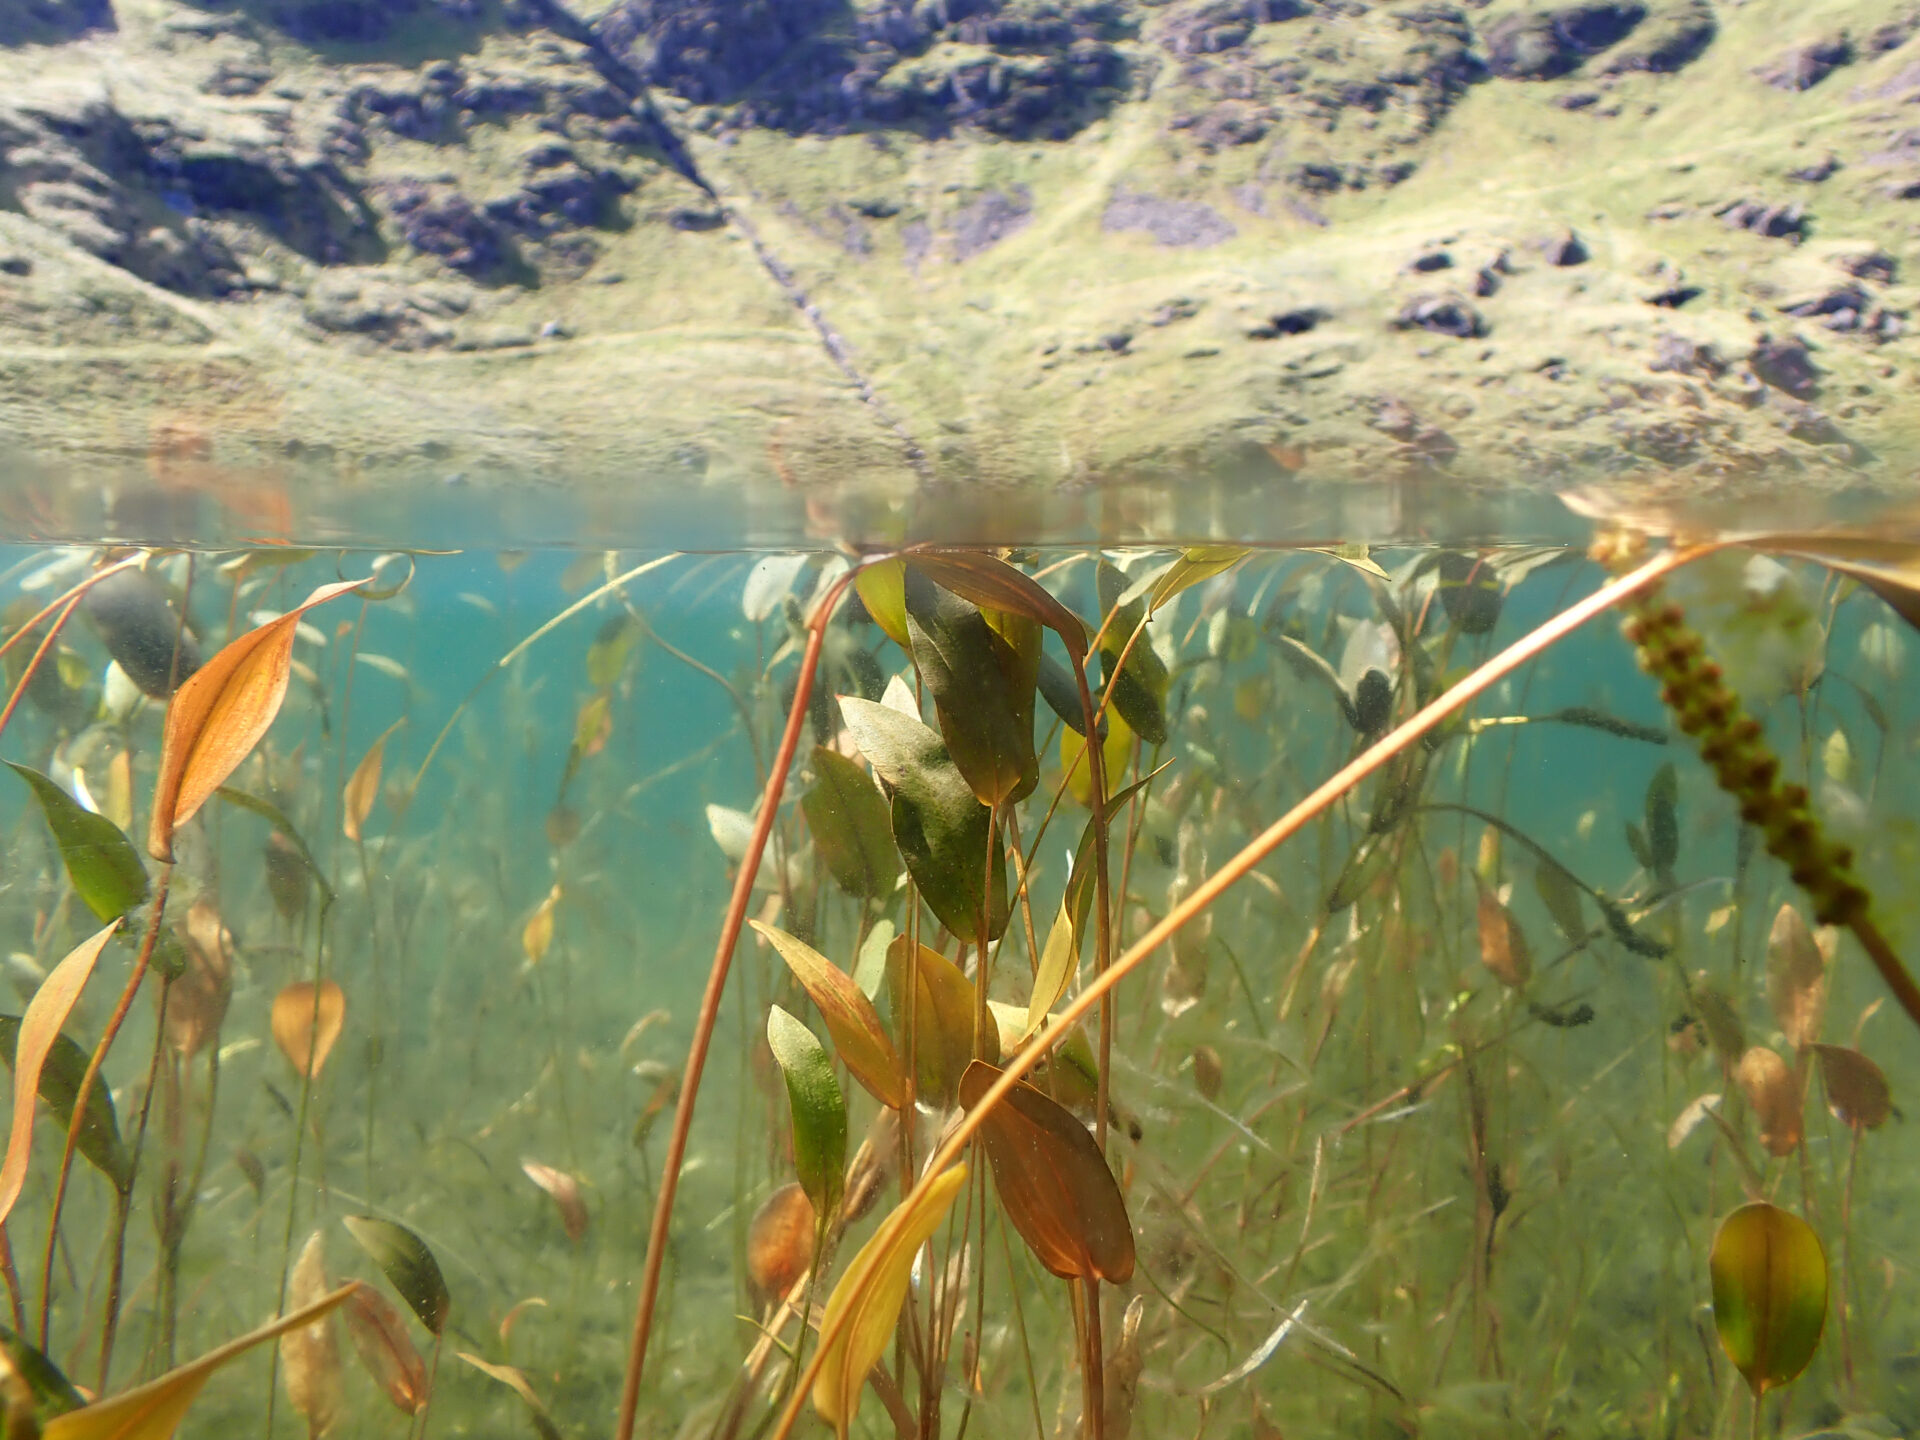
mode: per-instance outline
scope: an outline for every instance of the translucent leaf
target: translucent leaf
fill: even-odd
[[[310,1437],[326,1434],[338,1416],[342,1398],[342,1368],[330,1313],[288,1332],[280,1339],[282,1379],[290,1402],[295,1411],[307,1417]],[[288,1303],[296,1309],[307,1308],[329,1292],[325,1277],[323,1232],[315,1230],[306,1243],[289,1279]]]
[[[210,1376],[237,1356],[257,1346],[322,1319],[347,1300],[357,1286],[349,1285],[219,1348],[138,1388],[54,1418],[41,1429],[42,1440],[169,1440]]]
[[[820,1012],[838,1056],[853,1076],[883,1104],[896,1109],[904,1103],[903,1067],[873,1005],[849,976],[812,948],[786,932],[758,921],[748,922],[779,953]]]
[[[890,945],[888,955],[888,990],[896,1033],[907,1034],[909,983],[918,983],[912,1000],[913,1050],[917,1066],[918,1098],[925,1104],[949,1107],[955,1103],[961,1076],[974,1054],[975,986],[953,962],[925,945],[913,946],[908,936],[900,936]],[[984,1056],[995,1063],[1000,1059],[998,1028],[989,1022],[982,1040]],[[909,951],[918,952],[910,981],[908,962]]]
[[[569,1173],[533,1160],[522,1160],[522,1170],[534,1184],[551,1197],[561,1218],[563,1227],[570,1241],[576,1243],[583,1239],[588,1229],[589,1217],[578,1179]]]
[[[373,742],[356,767],[345,788],[343,795],[343,832],[346,838],[357,843],[362,839],[365,824],[378,797],[383,768],[385,742],[400,722],[396,720]]]
[[[75,891],[97,918],[104,922],[126,914],[145,900],[149,889],[147,872],[132,843],[112,820],[87,810],[47,776],[11,761],[5,762],[29,784],[54,839]]]
[[[1543,860],[1534,869],[1534,883],[1536,892],[1567,944],[1579,944],[1586,938],[1587,930],[1581,899],[1581,889],[1568,872],[1555,863]]]
[[[889,560],[866,566],[858,571],[854,584],[864,606],[882,631],[905,651],[910,645],[905,619],[904,564],[901,560]]]
[[[1719,1093],[1708,1093],[1697,1097],[1687,1104],[1669,1128],[1667,1140],[1670,1149],[1677,1149],[1710,1115],[1718,1110],[1723,1098]]]
[[[231,937],[214,902],[204,894],[190,906],[184,926],[187,963],[171,988],[166,1007],[166,1033],[169,1044],[185,1058],[192,1058],[206,1043],[216,1040],[226,1015],[232,994]]]
[[[1037,967],[1026,1019],[1016,1043],[1023,1044],[1040,1026],[1066,990],[1078,966],[1078,948],[1073,918],[1065,900],[1050,929]]]
[[[455,1352],[458,1359],[514,1391],[528,1407],[530,1420],[541,1440],[562,1440],[562,1436],[550,1413],[522,1372],[515,1367],[489,1362],[467,1352]]]
[[[407,1332],[402,1314],[371,1286],[356,1286],[343,1314],[357,1355],[379,1389],[402,1414],[415,1415],[425,1407],[430,1393],[427,1368]]]
[[[758,623],[778,611],[790,592],[795,580],[808,563],[810,555],[803,554],[774,554],[761,557],[750,570],[742,592],[742,612],[745,619]]]
[[[1020,1081],[985,1118],[979,1131],[1006,1215],[1044,1266],[1055,1275],[1068,1279],[1096,1277],[1119,1284],[1131,1278],[1135,1264],[1135,1244],[1124,1200],[1102,1152],[1079,1120],[1033,1086]],[[959,1086],[960,1101],[971,1111],[1002,1072],[993,1066],[976,1060],[968,1065]]]
[[[1154,585],[1148,600],[1148,614],[1152,614],[1176,595],[1231,569],[1252,552],[1243,547],[1201,547],[1185,549]]]
[[[1813,1047],[1818,1057],[1829,1106],[1836,1118],[1857,1129],[1876,1129],[1892,1114],[1891,1092],[1886,1077],[1878,1065],[1856,1049],[1818,1043]]]
[[[1531,976],[1531,955],[1525,936],[1514,917],[1485,882],[1477,878],[1477,925],[1482,963],[1503,985],[1515,989],[1524,988]]]
[[[823,1319],[823,1331],[838,1329],[837,1338],[826,1347],[812,1394],[815,1411],[845,1440],[869,1371],[890,1344],[906,1294],[916,1254],[942,1222],[967,1179],[968,1167],[961,1163],[935,1176],[917,1196],[902,1204],[907,1207],[905,1224],[889,1238],[884,1227],[858,1251],[830,1296]],[[874,1267],[867,1283],[856,1288],[851,1281],[871,1260]]]
[[[746,1251],[749,1286],[762,1305],[782,1299],[813,1262],[816,1231],[816,1212],[803,1186],[796,1182],[777,1187],[757,1210],[748,1228]]]
[[[439,1266],[425,1243],[412,1231],[396,1223],[369,1216],[344,1217],[344,1224],[362,1249],[374,1261],[431,1334],[442,1335],[450,1308],[450,1297]]]
[[[1805,921],[1791,904],[1782,904],[1770,929],[1767,953],[1767,996],[1775,1019],[1789,1043],[1799,1050],[1817,1040],[1823,1027],[1828,987],[1825,961]]]
[[[589,685],[603,691],[613,685],[624,669],[628,658],[642,635],[642,623],[632,614],[623,609],[610,616],[602,623],[586,654],[586,674]]]
[[[537,966],[544,958],[550,948],[554,936],[555,910],[562,895],[562,887],[556,882],[523,927],[521,938],[522,948],[529,966]]]
[[[1289,636],[1280,635],[1273,637],[1282,659],[1297,679],[1309,680],[1324,686],[1334,696],[1350,726],[1359,729],[1359,720],[1353,699],[1344,683],[1328,661],[1303,643]]]
[[[769,1046],[784,1075],[790,1103],[795,1172],[817,1214],[830,1214],[838,1207],[844,1184],[847,1144],[847,1106],[834,1075],[832,1061],[811,1030],[776,1004],[770,1011],[767,1029]]]
[[[120,925],[117,919],[74,949],[51,971],[26,1008],[11,1049],[15,1074],[12,1120],[4,1161],[0,1161],[0,1223],[4,1223],[21,1195],[26,1180],[37,1101],[44,1082],[44,1072],[64,1024],[92,972],[100,952]],[[104,1091],[106,1081],[96,1076],[94,1091]],[[71,1117],[71,1101],[66,1111]]]
[[[900,871],[900,859],[893,840],[888,804],[863,767],[834,751],[820,746],[813,753],[812,763],[816,778],[801,802],[814,843],[830,874],[843,891],[858,898],[873,899],[891,894]]]
[[[279,836],[279,848],[292,864],[296,864],[305,881],[318,886],[326,902],[330,905],[333,895],[324,875],[292,821],[272,801],[223,785],[216,793],[225,802],[255,814],[268,821],[271,827],[270,837]]]
[[[344,1025],[345,997],[338,983],[325,979],[317,986],[307,981],[294,982],[280,991],[273,1002],[269,1024],[276,1043],[299,1075],[319,1077]]]
[[[1710,1267],[1715,1324],[1724,1350],[1757,1396],[1792,1380],[1804,1370],[1818,1347],[1824,1325],[1828,1287],[1828,1265],[1817,1234],[1799,1216],[1762,1201],[1740,1206],[1722,1222],[1712,1244]]]
[[[318,588],[296,609],[233,640],[179,687],[168,706],[148,846],[153,858],[171,863],[174,831],[192,817],[248,755],[276,717],[287,688],[296,629],[303,612],[362,585],[364,581],[344,581]]]
[[[1800,1089],[1792,1071],[1776,1052],[1767,1047],[1755,1046],[1742,1055],[1735,1074],[1759,1125],[1761,1143],[1772,1156],[1788,1156],[1799,1145],[1803,1132],[1803,1113]]]
[[[1092,793],[1091,769],[1086,757],[1086,742],[1076,731],[1063,728],[1058,741],[1059,758],[1069,794],[1082,806],[1091,807]],[[1104,716],[1106,734],[1101,746],[1101,756],[1109,797],[1123,775],[1133,750],[1134,732],[1117,713]]]

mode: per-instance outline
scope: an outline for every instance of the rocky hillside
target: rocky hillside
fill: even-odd
[[[616,0],[76,0],[0,0],[0,442],[17,451],[140,458],[168,474],[482,477],[661,474],[679,481],[990,481],[1053,488],[1226,464],[1247,475],[1547,478],[1594,469],[1712,479],[1780,468],[1839,484],[1906,477],[1920,420],[1920,4],[1879,0]]]

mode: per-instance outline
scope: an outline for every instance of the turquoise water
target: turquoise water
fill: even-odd
[[[1919,1421],[1908,1263],[1913,1140],[1900,1113],[1857,1133],[1833,1115],[1819,1052],[1795,1048],[1769,977],[1769,935],[1783,904],[1812,912],[1674,724],[1609,616],[1493,688],[1435,742],[1311,822],[1116,991],[1109,1161],[1138,1259],[1129,1281],[1104,1287],[1106,1435],[1731,1435],[1752,1406],[1716,1338],[1706,1258],[1719,1220],[1754,1194],[1808,1218],[1832,1263],[1825,1333],[1808,1371],[1766,1405],[1770,1433],[1900,1434]],[[409,1227],[435,1256],[453,1301],[426,1419],[434,1435],[611,1434],[676,1088],[736,868],[716,837],[752,811],[787,713],[806,602],[831,551],[770,586],[759,551],[474,550],[416,556],[408,586],[384,601],[342,596],[305,614],[285,705],[227,783],[279,808],[278,821],[219,798],[181,828],[163,925],[214,912],[230,933],[231,999],[214,1038],[188,1054],[156,1028],[158,979],[148,976],[104,1062],[120,1135],[138,1148],[108,1393],[152,1377],[274,1316],[287,1272],[378,1287],[425,1365],[434,1341],[341,1221],[371,1215]],[[1364,744],[1315,653],[1354,697],[1374,666],[1388,695],[1373,736],[1605,580],[1580,550],[1497,550],[1497,624],[1465,624],[1433,585],[1434,556],[1397,533],[1370,549],[1254,552],[1165,604],[1144,634],[1165,667],[1166,744],[1123,756],[1128,780],[1172,763],[1113,825],[1115,955]],[[1853,846],[1880,925],[1902,955],[1915,939],[1911,637],[1884,604],[1812,563],[1709,558],[1670,584],[1831,835]],[[749,931],[740,941],[693,1126],[636,1434],[767,1434],[785,1366],[777,1349],[750,1394],[736,1388],[763,1318],[749,1280],[749,1219],[794,1173],[788,1096],[762,1038],[774,1003],[831,1037],[776,953]],[[1030,1256],[1000,1197],[943,1232],[912,1285],[904,1357],[944,1325],[952,1352],[939,1370],[882,1357],[924,1434],[1068,1434],[1081,1427],[1082,1381],[1067,1290]],[[108,635],[77,614],[50,663],[69,695],[23,705],[4,731],[4,758],[38,769],[122,827],[157,885],[145,842],[162,750],[162,706],[109,675]],[[334,1320],[334,1352],[258,1349],[209,1383],[182,1434],[399,1434],[409,1427]],[[849,972],[870,929],[917,913],[904,886],[864,907],[832,880],[803,796],[822,772],[814,744],[854,745],[831,707],[809,723],[776,827],[791,870],[752,895],[747,914],[794,931]],[[322,552],[284,567],[225,551],[148,558],[207,654],[336,578],[375,573],[375,552]],[[26,784],[8,780],[1,916],[20,994],[96,928]],[[64,1204],[43,1349],[78,1385],[96,1388],[117,1226],[114,1186],[82,1156]],[[1870,1057],[1899,1107],[1916,1082],[1913,1035],[1853,938],[1836,936],[1816,1040]],[[1031,925],[1046,940],[1087,812],[1072,798],[1033,848],[1062,776],[1058,720],[1035,704],[1038,787],[1013,812],[1033,860]],[[44,1105],[20,1201],[8,1222],[20,1327],[35,1343],[60,1130]],[[340,986],[345,1021],[310,1087],[270,1024],[276,995],[319,976]],[[843,692],[915,670],[875,623],[842,617],[831,625],[826,686]],[[1094,551],[1064,544],[1011,557],[1081,617],[1099,623]],[[134,969],[135,943],[109,943],[63,1031],[91,1050]],[[15,547],[0,554],[6,592],[44,605],[98,557]],[[1023,1008],[1034,982],[1018,906],[989,996]],[[343,789],[384,735],[381,781],[356,843],[343,832]],[[810,1314],[902,1191],[897,1173],[830,1262]],[[1524,984],[1487,949],[1487,902],[1526,939]],[[1564,935],[1536,873],[1577,876],[1580,933]],[[1767,1106],[1790,1090],[1805,1140],[1769,1154]],[[839,1065],[853,1151],[882,1107]],[[1659,789],[1672,766],[1674,851],[1646,864]],[[1791,1072],[1785,1091],[1743,1084],[1736,1068],[1765,1047]],[[577,1184],[585,1230],[541,1186],[528,1160]],[[457,1354],[518,1370],[543,1415]],[[929,1280],[943,1254],[967,1280],[940,1311]],[[1519,529],[1564,541],[1582,527],[1545,509]],[[1175,553],[1111,550],[1133,583]],[[852,1433],[895,1433],[871,1386]],[[947,1117],[922,1105],[913,1143],[923,1161]],[[284,821],[335,900],[268,833]],[[161,1230],[191,1202],[172,1282]],[[973,963],[925,909],[920,939]],[[874,993],[887,1031],[906,1046],[887,980]],[[317,1231],[321,1263],[293,1265]]]

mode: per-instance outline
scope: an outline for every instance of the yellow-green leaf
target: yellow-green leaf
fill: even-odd
[[[888,1238],[885,1225],[855,1256],[829,1298],[822,1323],[824,1332],[839,1331],[826,1348],[812,1394],[817,1413],[845,1440],[868,1374],[890,1343],[907,1290],[915,1256],[944,1219],[967,1178],[968,1168],[963,1162],[940,1174],[912,1201],[904,1226]],[[874,1266],[866,1284],[856,1287],[850,1282],[871,1260]]]
[[[1017,1041],[1021,1045],[1038,1029],[1065,991],[1077,967],[1079,949],[1072,916],[1064,902],[1050,929],[1037,967],[1026,1020]],[[1090,863],[1092,856],[1083,856],[1082,863]]]
[[[868,612],[883,632],[903,649],[909,648],[910,643],[906,626],[904,585],[905,567],[900,560],[889,560],[863,567],[855,576],[855,588]]]
[[[1816,1233],[1798,1216],[1765,1202],[1753,1202],[1737,1209],[1723,1221],[1713,1242],[1710,1264],[1715,1323],[1724,1350],[1757,1396],[1793,1380],[1803,1371],[1817,1349],[1823,1329],[1827,1303],[1828,1269],[1825,1253]]]
[[[748,922],[781,956],[820,1012],[837,1054],[853,1076],[883,1104],[896,1109],[904,1103],[903,1068],[872,1003],[847,973],[806,943],[780,929],[755,920]]]
[[[541,1440],[561,1440],[561,1433],[547,1408],[533,1389],[523,1372],[512,1366],[488,1362],[468,1352],[458,1351],[457,1358],[477,1370],[513,1390],[528,1407],[531,1421]]]
[[[912,975],[918,987],[912,994],[913,1050],[917,1069],[918,1097],[923,1103],[950,1106],[955,1103],[962,1074],[974,1054],[976,987],[952,961],[926,945],[913,946],[910,937],[902,935],[890,944],[887,959],[888,987],[896,1033],[906,1035],[909,999],[908,954],[918,952]],[[989,1022],[981,1041],[984,1058],[997,1063],[1000,1057],[998,1027]]]
[[[1152,614],[1179,593],[1231,569],[1251,552],[1245,547],[1197,547],[1187,549],[1159,578],[1148,599],[1148,614]]]
[[[211,1375],[234,1358],[256,1346],[323,1320],[358,1288],[357,1281],[135,1389],[54,1418],[41,1429],[42,1440],[169,1440]]]

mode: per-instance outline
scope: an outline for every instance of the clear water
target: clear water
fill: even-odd
[[[164,917],[136,906],[62,1028],[82,1048],[101,1040],[149,924],[203,951],[224,926],[231,1001],[192,1046],[157,1025],[160,980],[147,977],[104,1061],[119,1134],[136,1156],[110,1367],[100,1346],[120,1229],[113,1185],[79,1156],[42,1287],[61,1136],[44,1105],[9,1233],[14,1324],[82,1387],[128,1389],[273,1317],[312,1234],[323,1248],[292,1284],[368,1280],[436,1378],[426,1421],[435,1435],[611,1434],[677,1088],[739,852],[793,689],[803,606],[842,565],[789,496],[668,532],[691,550],[500,547],[541,500],[432,485],[334,524],[316,499],[292,539],[427,546],[443,553],[245,548],[231,498],[188,491],[146,573],[185,610],[203,656],[341,576],[412,580],[388,599],[335,598],[303,616],[285,705],[227,783],[278,808],[279,821],[218,797],[180,829]],[[1716,1339],[1707,1256],[1720,1221],[1756,1195],[1807,1218],[1832,1267],[1824,1335],[1807,1371],[1766,1403],[1768,1433],[1903,1434],[1920,1422],[1911,1277],[1913,1032],[1851,935],[1836,934],[1819,986],[1784,984],[1777,914],[1811,905],[1744,826],[1607,615],[1495,686],[1435,741],[1311,821],[1115,991],[1108,1154],[1138,1258],[1130,1281],[1102,1287],[1107,1435],[1715,1435],[1750,1424],[1751,1400]],[[1552,498],[1426,507],[1404,490],[1304,490],[1293,507],[1221,485],[1155,492],[1158,513],[1095,495],[1011,558],[1095,625],[1097,554],[1138,582],[1178,554],[1135,539],[1273,539],[1164,605],[1143,634],[1166,668],[1166,744],[1114,755],[1129,779],[1168,766],[1112,826],[1114,955],[1365,744],[1343,711],[1376,668],[1373,736],[1607,579],[1582,548],[1591,526]],[[1811,562],[1723,552],[1669,582],[1831,836],[1850,845],[1893,949],[1911,953],[1915,696],[1909,632],[1878,599]],[[691,1131],[635,1432],[651,1436],[764,1435],[787,1390],[783,1351],[758,1357],[755,1213],[794,1178],[788,1096],[763,1039],[775,1003],[827,1032],[783,962],[749,930],[740,940]],[[883,1356],[906,1420],[928,1435],[1070,1434],[1082,1427],[1082,1369],[1067,1285],[1044,1272],[987,1186],[988,1207],[941,1229],[909,1292],[915,1319]],[[79,610],[5,733],[5,759],[40,770],[130,834],[145,867],[164,712],[109,667],[113,628]],[[408,1427],[334,1319],[332,1349],[258,1349],[211,1379],[182,1434],[398,1434]],[[845,969],[880,921],[973,963],[904,886],[863,907],[833,880],[801,797],[820,777],[816,743],[854,748],[832,710],[815,710],[776,825],[789,883],[755,889],[747,914],[799,932]],[[25,782],[7,779],[1,908],[18,999],[95,929]],[[1031,927],[1045,942],[1086,812],[1072,797],[1034,848],[1061,781],[1060,722],[1037,704],[1038,786],[1012,812],[1032,858]],[[408,1226],[435,1255],[453,1304],[436,1363],[434,1343],[342,1222],[367,1215]],[[1,554],[9,633],[114,551],[19,544]],[[275,998],[318,975],[345,1001],[338,1039],[309,1087],[274,1029]],[[823,685],[842,694],[915,670],[873,622],[834,620]],[[1834,1114],[1834,1078],[1812,1041],[1864,1053],[1885,1075],[1894,1110],[1857,1132]],[[77,486],[14,492],[50,538],[119,533]],[[1487,628],[1464,623],[1439,590],[1436,536],[1488,567]],[[1025,915],[995,951],[991,999],[1024,1007],[1033,981]],[[989,504],[891,511],[901,533],[925,534],[930,516],[1021,538]],[[381,776],[357,843],[342,832],[347,780],[383,739]],[[891,1173],[879,1204],[845,1229],[810,1314],[902,1191]],[[1577,876],[1577,929],[1563,934],[1536,876]],[[881,1107],[841,1066],[852,1154]],[[1652,856],[1659,791],[1671,765],[1675,847]],[[464,1359],[516,1368],[543,1416]],[[929,1282],[945,1262],[967,1283],[942,1320]],[[870,1385],[852,1433],[895,1429]],[[914,1358],[937,1331],[950,1352],[924,1385]],[[946,1118],[923,1105],[913,1145],[923,1161]],[[1509,915],[1531,958],[1523,977],[1499,937]],[[1819,990],[1823,1017],[1800,1029],[1787,1002]],[[534,1177],[578,1191],[576,1225]],[[644,511],[636,498],[608,534],[634,539]],[[275,827],[305,846],[331,904]],[[197,967],[171,993],[195,1016]],[[1755,1081],[1762,1047],[1789,1073]],[[905,1045],[883,981],[878,1011]]]

